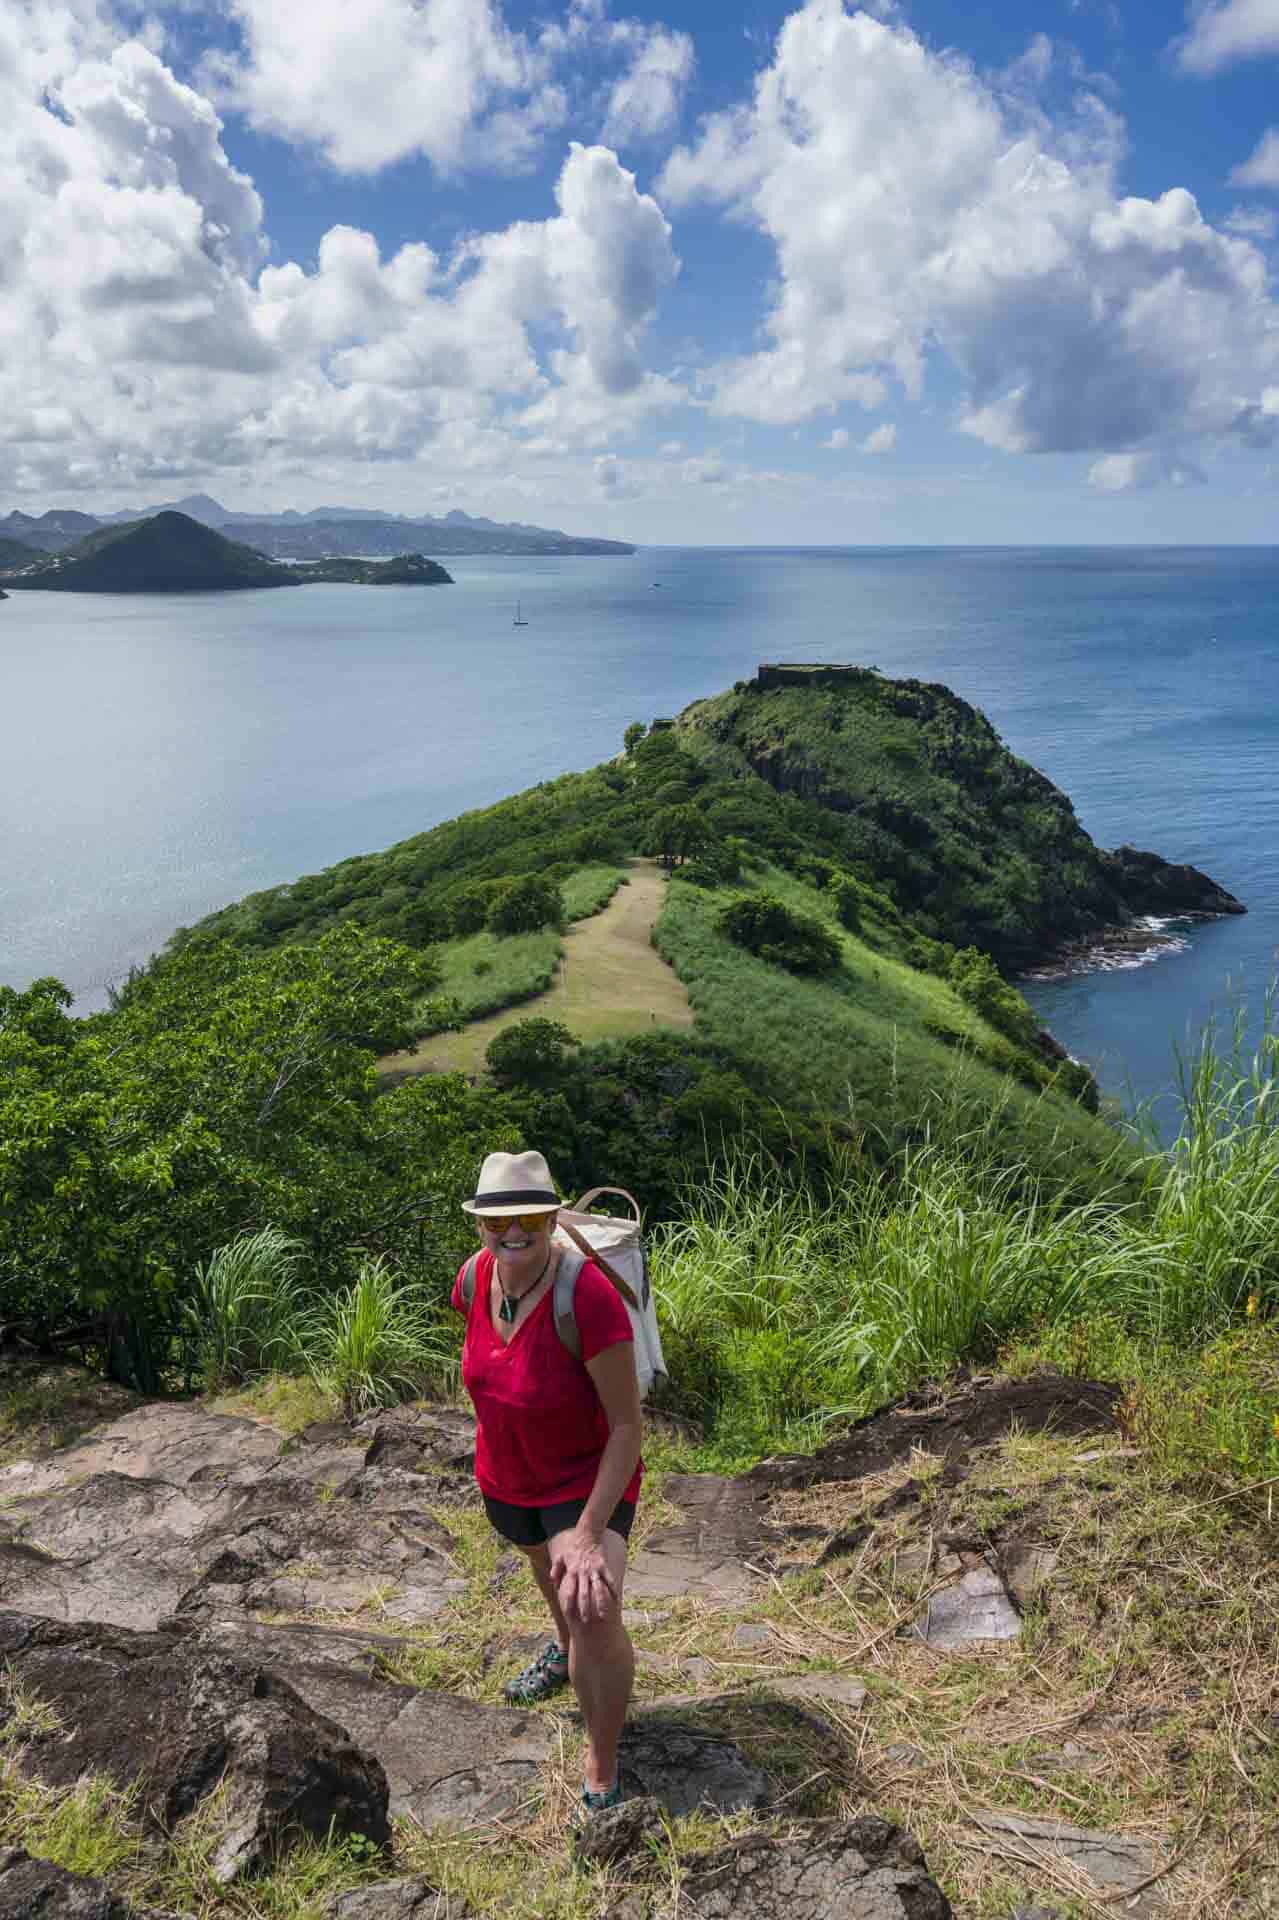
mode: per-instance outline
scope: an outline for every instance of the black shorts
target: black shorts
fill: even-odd
[[[490,1522],[502,1537],[517,1547],[526,1548],[544,1544],[555,1534],[575,1528],[587,1504],[584,1498],[541,1507],[525,1507],[502,1502],[484,1494],[483,1499]],[[607,1529],[619,1534],[624,1540],[628,1538],[634,1521],[636,1507],[633,1501],[621,1500],[606,1523]]]

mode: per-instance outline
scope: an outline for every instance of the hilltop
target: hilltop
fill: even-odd
[[[301,585],[291,571],[180,513],[166,512],[144,521],[93,532],[63,552],[3,575],[5,585],[13,589],[76,592],[138,593],[244,589]]]
[[[402,553],[386,563],[338,559],[301,566],[284,566],[180,512],[165,510],[146,520],[94,531],[67,550],[0,572],[5,585],[19,589],[76,592],[160,593],[290,587],[321,581],[360,584],[450,584],[445,568],[417,553]]]

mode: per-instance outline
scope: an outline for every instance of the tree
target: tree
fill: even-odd
[[[490,931],[502,935],[533,932],[545,926],[560,927],[564,920],[564,904],[559,888],[541,877],[531,875],[511,882],[493,897],[485,923]]]
[[[648,834],[649,841],[661,862],[670,869],[700,852],[713,838],[699,810],[688,804],[663,808],[654,815]]]
[[[644,738],[647,732],[646,724],[637,721],[628,725],[624,732],[623,739],[624,749],[628,756],[632,755],[635,749]]]
[[[578,1045],[573,1035],[563,1024],[542,1018],[529,1018],[515,1023],[499,1032],[489,1044],[485,1057],[489,1071],[498,1081],[542,1087],[555,1079],[563,1068],[568,1050]]]
[[[801,974],[830,972],[839,966],[842,958],[842,945],[826,923],[812,916],[794,912],[773,896],[763,891],[745,896],[725,907],[718,917],[718,927],[731,941],[764,959]]]
[[[79,1022],[66,1017],[67,991],[52,980],[0,997],[0,1295],[5,1317],[45,1344],[76,1330],[114,1376],[151,1392],[161,1385],[172,1360],[174,1328],[199,1263],[239,1234],[272,1224],[304,1241],[314,1273],[340,1277],[352,1245],[387,1208],[386,1172],[369,1153],[370,1123],[379,1098],[374,1059],[411,1041],[419,1001],[438,979],[425,957],[346,924],[314,944],[262,952],[194,939],[134,981],[120,1008]]]

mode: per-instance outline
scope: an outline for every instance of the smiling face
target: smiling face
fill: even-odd
[[[494,1254],[508,1283],[516,1286],[539,1272],[547,1260],[550,1248],[550,1238],[557,1220],[557,1210],[505,1218],[477,1219],[477,1227],[482,1241]]]

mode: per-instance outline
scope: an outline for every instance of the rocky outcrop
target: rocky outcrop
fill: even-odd
[[[137,1908],[115,1895],[103,1879],[68,1871],[46,1860],[33,1858],[20,1848],[0,1849],[0,1920],[174,1920],[152,1909]]]
[[[50,1786],[68,1786],[85,1774],[103,1775],[122,1788],[137,1787],[145,1819],[169,1834],[218,1790],[220,1835],[209,1865],[215,1878],[225,1883],[265,1866],[293,1836],[361,1835],[378,1846],[389,1842],[387,1779],[381,1764],[352,1741],[345,1728],[314,1711],[286,1681],[270,1671],[193,1647],[172,1634],[141,1635],[107,1627],[65,1625],[15,1613],[0,1613],[0,1654],[10,1680],[49,1711],[53,1724],[27,1732],[19,1753],[20,1768]]]
[[[678,1911],[705,1920],[952,1920],[951,1904],[930,1874],[918,1843],[904,1830],[872,1815],[846,1821],[814,1822],[783,1836],[749,1834],[687,1864]]]
[[[1242,902],[1201,871],[1187,864],[1169,862],[1155,853],[1124,845],[1104,856],[1112,868],[1115,885],[1134,914],[1167,917],[1238,915],[1248,911]]]

